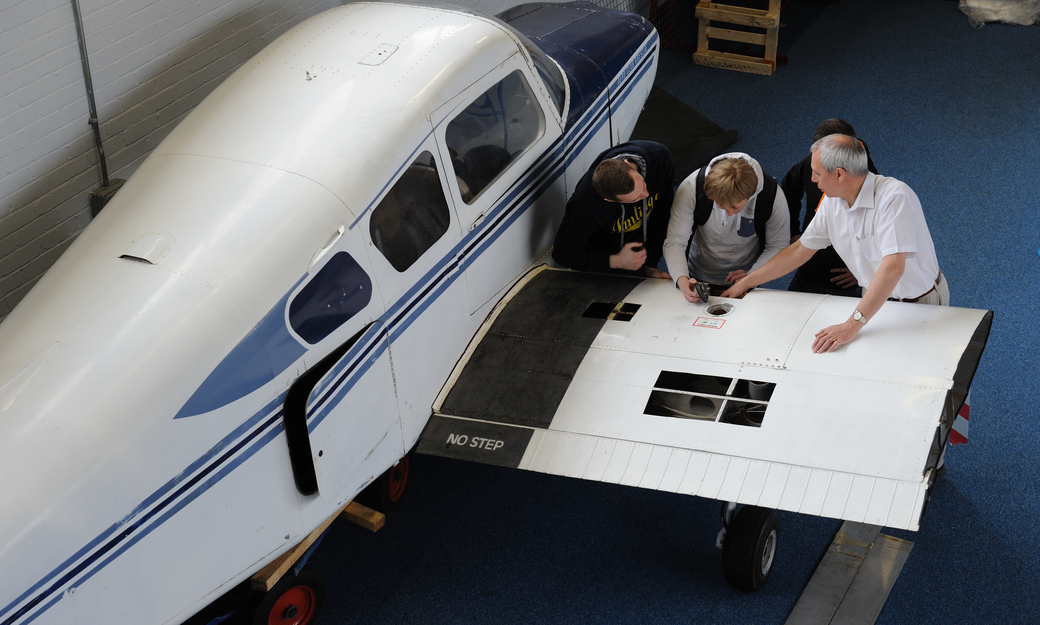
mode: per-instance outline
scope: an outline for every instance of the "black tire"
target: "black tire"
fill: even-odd
[[[388,515],[397,509],[404,497],[408,483],[410,466],[410,454],[406,454],[398,463],[391,467],[367,487],[355,498],[358,503]]]
[[[295,576],[289,574],[281,578],[277,584],[263,596],[254,614],[253,625],[311,625],[317,622],[325,603],[326,591],[324,582],[318,574],[308,570],[304,570]]]
[[[726,581],[735,588],[750,592],[757,591],[766,583],[773,569],[778,542],[778,522],[774,510],[753,506],[745,506],[739,510],[727,529],[723,547],[723,565]]]

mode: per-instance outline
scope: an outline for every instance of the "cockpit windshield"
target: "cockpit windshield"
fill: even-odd
[[[532,44],[527,38],[523,36],[522,41],[529,52],[537,70],[539,76],[548,90],[559,113],[563,117],[566,94],[565,79],[559,68],[543,51]]]

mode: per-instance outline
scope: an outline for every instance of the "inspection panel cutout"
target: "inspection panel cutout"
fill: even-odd
[[[667,371],[661,371],[648,400],[644,413],[649,415],[711,421],[751,427],[761,427],[775,384],[766,382],[745,379]]]
[[[635,304],[623,302],[591,302],[581,316],[588,318],[628,322],[640,308],[640,304]]]

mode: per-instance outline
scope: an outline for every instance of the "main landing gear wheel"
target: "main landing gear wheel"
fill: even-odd
[[[734,587],[746,591],[757,591],[766,583],[773,569],[778,541],[778,522],[774,510],[753,506],[744,506],[739,510],[727,529],[723,547],[723,566],[727,582]]]
[[[324,604],[326,595],[325,585],[320,576],[313,572],[305,570],[294,576],[290,574],[282,577],[276,585],[263,596],[256,610],[252,625],[311,625],[317,622]]]
[[[405,494],[408,482],[410,463],[410,454],[407,454],[396,464],[390,468],[364,490],[357,498],[358,502],[362,504],[385,514],[390,514],[398,507]]]

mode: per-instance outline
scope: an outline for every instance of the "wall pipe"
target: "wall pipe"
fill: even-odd
[[[71,0],[74,13],[85,80],[90,114],[89,122],[92,126],[102,174],[102,184],[105,188],[110,186],[105,155],[99,125],[90,70],[82,17],[78,0]]]

